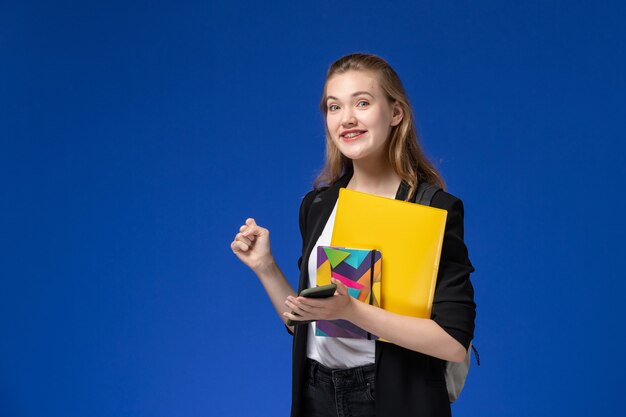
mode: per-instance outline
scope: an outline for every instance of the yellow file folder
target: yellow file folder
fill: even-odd
[[[339,192],[338,203],[331,244],[335,246],[375,249],[382,253],[382,274],[381,308],[399,314],[422,318],[430,318],[447,215],[446,210],[373,195],[342,188]]]

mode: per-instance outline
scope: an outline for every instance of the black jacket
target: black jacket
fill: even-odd
[[[451,412],[444,376],[445,361],[406,349],[390,343],[377,341],[375,350],[376,372],[376,408],[378,417],[450,416]],[[473,269],[463,239],[463,206],[460,200],[442,190],[433,195],[431,206],[447,210],[448,214],[432,311],[432,319],[467,349],[473,337],[475,313],[474,292],[469,276]],[[339,189],[346,186],[353,173],[349,172],[330,186],[320,191],[313,190],[306,195],[301,204],[299,218],[302,237],[302,255],[298,261],[300,270],[299,291],[307,287],[309,280],[307,267],[310,254],[332,211],[338,196]],[[301,416],[302,392],[305,375],[307,332],[306,326],[296,326],[293,342],[292,417]],[[406,193],[406,184],[402,183],[395,199],[402,199]]]

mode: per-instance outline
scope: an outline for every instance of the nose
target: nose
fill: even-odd
[[[352,109],[349,107],[344,110],[342,114],[342,118],[341,122],[343,126],[351,126],[356,125],[357,121]]]

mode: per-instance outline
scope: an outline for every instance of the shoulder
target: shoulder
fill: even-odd
[[[326,186],[311,189],[301,200],[300,214],[306,214],[311,205],[334,196],[335,199],[339,188],[346,186],[351,176],[351,172],[348,172],[331,184]]]
[[[316,196],[320,191],[315,189],[313,189],[306,193],[305,195],[302,199],[301,204],[301,208],[310,206],[312,202]]]
[[[431,203],[432,207],[443,209],[447,211],[446,232],[446,236],[454,235],[462,240],[464,235],[464,206],[462,200],[446,191],[440,190],[433,197]]]
[[[300,214],[306,213],[317,197],[323,194],[329,187],[325,187],[323,188],[313,189],[306,193],[304,197],[302,198],[300,208]]]
[[[431,202],[431,206],[434,207],[444,209],[449,212],[454,211],[454,212],[459,211],[463,215],[463,204],[462,200],[455,196],[443,190],[441,190],[434,194]]]
[[[306,193],[304,197],[302,198],[299,210],[299,218],[301,229],[303,229],[306,222],[306,220],[311,212],[311,207],[322,198],[323,194],[327,191],[328,187],[313,189]]]

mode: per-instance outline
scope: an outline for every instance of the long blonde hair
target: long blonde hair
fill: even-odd
[[[397,102],[403,110],[403,119],[397,126],[392,126],[387,144],[389,160],[395,172],[410,187],[405,200],[411,200],[420,182],[434,183],[443,189],[445,185],[440,174],[426,156],[421,148],[414,124],[414,120],[410,104],[402,83],[397,74],[386,61],[377,56],[369,54],[355,53],[343,57],[331,64],[327,73],[320,105],[320,109],[325,121],[327,110],[326,101],[328,81],[332,76],[350,71],[370,71],[377,75],[381,87],[390,102]],[[326,127],[326,154],[324,167],[314,182],[314,188],[318,189],[333,183],[346,173],[352,169],[352,161],[341,153],[332,140]]]

